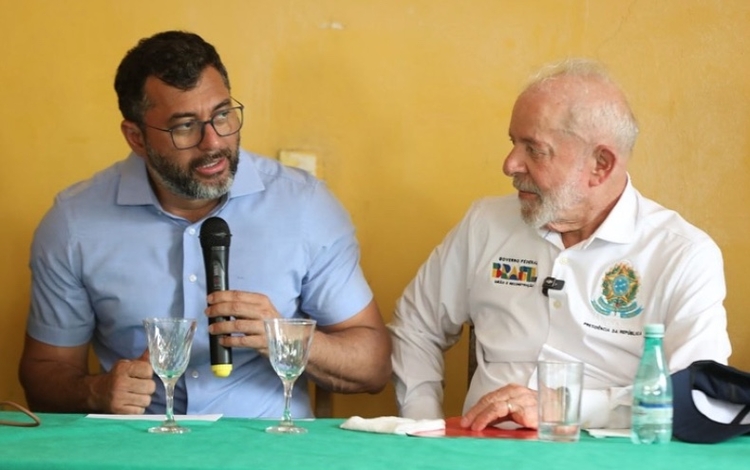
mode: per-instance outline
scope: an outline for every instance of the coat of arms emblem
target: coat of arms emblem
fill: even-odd
[[[603,277],[601,286],[602,294],[599,298],[591,301],[593,308],[599,313],[606,316],[618,316],[621,318],[630,318],[636,316],[642,312],[643,308],[637,304],[636,298],[640,285],[640,281],[638,275],[629,263],[623,262],[616,264],[606,272]]]

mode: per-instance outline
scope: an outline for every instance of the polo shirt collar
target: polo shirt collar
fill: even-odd
[[[595,240],[599,239],[607,242],[624,244],[629,243],[634,239],[635,229],[638,207],[638,194],[632,184],[628,173],[626,186],[618,201],[601,225],[597,229],[589,238],[576,245],[579,249],[585,249]],[[553,232],[543,227],[536,230],[539,236],[547,240],[563,249],[562,238],[558,232]]]
[[[119,187],[117,193],[117,205],[152,205],[161,207],[150,185],[144,160],[133,152],[122,163],[120,174],[121,174]],[[255,193],[261,191],[265,188],[252,157],[245,151],[241,149],[238,170],[228,195],[229,199]]]
[[[628,173],[626,186],[618,201],[604,221],[594,233],[586,244],[597,238],[608,242],[625,244],[630,242],[634,239],[636,227],[636,223],[638,208],[638,196]]]

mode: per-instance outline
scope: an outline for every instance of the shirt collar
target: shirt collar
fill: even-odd
[[[132,152],[122,164],[120,182],[117,194],[117,205],[149,205],[160,206],[156,197],[150,185],[144,160]],[[228,194],[229,199],[246,195],[261,191],[265,188],[254,162],[255,157],[240,149],[240,159],[238,169],[233,183]]]
[[[607,242],[624,244],[629,243],[634,239],[636,220],[638,208],[638,194],[632,184],[629,174],[628,173],[626,186],[618,201],[603,222],[591,236],[577,245],[581,249],[587,248],[594,240],[599,239]],[[536,230],[538,235],[563,249],[562,238],[560,233],[551,231],[543,227]]]
[[[613,243],[620,243],[624,244],[632,241],[634,237],[638,207],[638,195],[632,183],[628,173],[626,186],[618,201],[606,218],[586,243],[587,245],[596,238]]]

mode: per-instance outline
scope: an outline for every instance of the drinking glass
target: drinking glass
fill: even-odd
[[[538,438],[544,441],[567,442],[578,442],[580,434],[580,412],[583,382],[584,363],[578,362],[549,361],[539,361],[538,366],[538,412],[539,416],[538,431]]]
[[[269,359],[273,368],[282,381],[284,388],[284,411],[280,422],[276,425],[267,428],[265,432],[274,433],[306,433],[306,429],[293,425],[290,408],[293,387],[296,380],[304,370],[307,363],[316,322],[308,319],[297,319],[276,318],[264,320],[264,325],[268,343]]]
[[[195,320],[172,318],[151,318],[143,321],[148,340],[149,356],[152,367],[164,384],[166,395],[166,419],[160,426],[152,427],[148,431],[152,433],[174,433],[179,434],[189,432],[189,428],[179,426],[174,418],[174,387],[186,369],[189,361],[193,337],[196,327]]]

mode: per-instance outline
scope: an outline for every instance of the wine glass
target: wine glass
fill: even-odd
[[[152,433],[166,433],[179,434],[189,432],[189,428],[179,426],[174,418],[174,389],[177,382],[187,368],[196,324],[195,320],[175,318],[150,318],[143,321],[144,326],[147,334],[150,362],[154,371],[161,379],[164,384],[166,393],[166,419],[160,426],[152,427],[148,431]]]
[[[305,369],[307,362],[316,322],[308,319],[297,319],[276,318],[264,320],[264,325],[268,343],[269,358],[272,366],[283,382],[284,390],[284,411],[280,422],[275,426],[267,427],[266,432],[273,433],[296,434],[308,432],[305,428],[295,426],[292,421],[290,407],[293,387],[296,380]]]

